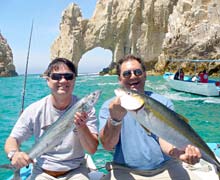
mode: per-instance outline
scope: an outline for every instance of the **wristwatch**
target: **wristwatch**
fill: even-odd
[[[119,120],[112,119],[111,116],[109,119],[112,126],[117,126],[121,124],[122,124],[122,120],[119,121]]]
[[[7,155],[8,159],[11,161],[14,155],[17,151],[18,150],[14,150],[10,151]]]

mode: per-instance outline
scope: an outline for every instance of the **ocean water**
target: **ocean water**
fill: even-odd
[[[220,142],[220,97],[206,97],[189,94],[172,90],[167,87],[165,81],[161,76],[148,76],[145,89],[159,93],[172,100],[175,106],[176,111],[189,119],[191,125],[206,142]],[[10,163],[4,152],[4,143],[17,119],[21,110],[22,92],[23,88],[24,76],[17,76],[19,77],[0,78],[0,151],[0,164]],[[118,87],[117,76],[101,76],[93,75],[91,76],[87,75],[85,76],[79,76],[77,79],[74,93],[81,97],[86,95],[95,90],[102,90],[102,94],[98,102],[95,107],[98,115],[99,110],[104,101],[114,96],[114,89]],[[25,94],[25,107],[50,93],[45,80],[38,75],[28,75],[27,80],[27,84]],[[112,153],[104,150],[100,144],[98,150],[92,157],[96,165],[102,172],[106,172],[104,168],[105,163],[112,159]],[[10,176],[12,172],[11,170],[0,169],[0,179],[3,180]],[[22,150],[28,150],[33,144],[33,139],[31,139],[22,145]]]

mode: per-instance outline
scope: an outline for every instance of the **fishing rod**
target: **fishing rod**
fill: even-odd
[[[32,19],[31,31],[30,34],[28,49],[27,57],[26,62],[25,73],[24,77],[24,81],[22,95],[22,102],[20,114],[23,112],[24,108],[25,91],[26,87],[27,75],[28,66],[29,58],[31,43],[33,29],[33,25],[34,23]]]

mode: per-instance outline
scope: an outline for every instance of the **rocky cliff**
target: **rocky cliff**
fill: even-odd
[[[13,64],[13,56],[12,51],[8,44],[7,43],[6,39],[3,37],[1,33],[0,34],[0,77],[16,76],[18,75],[15,70],[15,66]]]
[[[208,59],[212,60],[216,59],[220,59],[220,0],[179,0],[177,4],[173,9],[173,11],[170,15],[168,21],[168,27],[166,35],[163,41],[163,46],[161,55],[159,57],[159,61],[156,66],[156,69],[160,71],[167,68],[172,70],[174,62],[168,65],[164,60],[165,59]],[[212,62],[213,63],[198,63],[197,68],[202,70],[203,69],[208,69],[210,73],[214,73],[220,70],[220,64]],[[194,64],[190,63],[183,63],[179,64],[177,63],[178,66],[182,66],[186,70],[193,73],[194,69]]]
[[[95,11],[91,19],[83,19],[80,9],[76,4],[71,4],[63,13],[60,25],[60,34],[54,42],[51,48],[51,58],[60,56],[70,58],[77,66],[80,59],[84,53],[96,47],[101,47],[112,51],[112,64],[126,54],[131,53],[142,57],[146,63],[149,70],[154,69],[155,71],[162,72],[168,68],[173,67],[165,61],[170,58],[201,59],[216,59],[220,57],[220,4],[219,0],[131,0],[127,1],[117,0],[98,0]],[[212,67],[218,67],[217,65]]]

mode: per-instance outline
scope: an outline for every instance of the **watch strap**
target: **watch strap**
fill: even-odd
[[[122,124],[122,120],[119,121],[119,120],[112,119],[111,116],[109,119],[112,126],[118,126]]]
[[[7,155],[8,159],[11,161],[14,155],[17,151],[18,150],[11,150]]]

